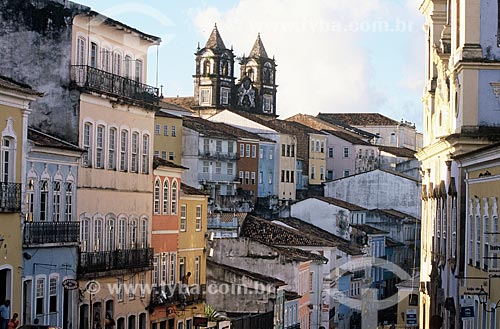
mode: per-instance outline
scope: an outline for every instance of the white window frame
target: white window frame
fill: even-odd
[[[195,212],[195,230],[197,231],[201,231],[202,227],[202,205],[196,205]]]
[[[150,138],[148,134],[144,134],[142,137],[142,149],[141,156],[142,154],[141,169],[141,173],[144,174],[148,174],[149,172],[149,154],[150,142]]]
[[[110,170],[116,170],[116,153],[117,133],[117,129],[114,127],[110,127],[109,131],[108,142],[108,164],[107,168]]]
[[[128,151],[129,141],[129,131],[123,128],[120,132],[120,171],[124,172],[128,171],[128,155],[129,149]]]
[[[187,207],[185,204],[181,204],[180,209],[180,223],[179,227],[180,231],[185,232],[187,228]]]
[[[162,212],[164,215],[169,213],[170,207],[169,203],[170,199],[170,194],[169,196],[170,190],[170,185],[169,181],[167,177],[165,177],[163,184],[163,193]]]
[[[131,145],[131,161],[130,172],[137,173],[138,173],[139,163],[139,134],[137,131],[133,131],[135,132],[132,132]]]
[[[160,194],[160,180],[158,177],[155,179],[154,190],[154,214],[158,215],[159,213],[160,215],[160,203],[161,199]]]
[[[209,88],[201,88],[200,91],[200,97],[199,99],[200,105],[211,105],[211,89]]]

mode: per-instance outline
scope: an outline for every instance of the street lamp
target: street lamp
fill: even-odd
[[[488,301],[488,293],[483,289],[482,285],[478,294],[479,301],[483,306],[485,311],[491,313],[495,312],[498,307],[500,303],[500,300],[498,300],[494,306],[489,310],[488,309],[486,306],[486,305]]]

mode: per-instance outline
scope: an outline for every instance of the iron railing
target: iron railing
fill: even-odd
[[[94,274],[101,272],[106,272],[120,270],[132,270],[136,269],[151,270],[153,266],[153,248],[142,248],[140,249],[133,249],[92,252],[81,252],[79,256],[78,274],[83,275],[91,273]]]
[[[71,72],[71,79],[78,86],[93,91],[106,94],[113,96],[141,102],[149,104],[153,104],[159,102],[159,89],[128,78],[124,77],[89,66],[85,65],[72,65]]]
[[[77,243],[79,240],[79,222],[49,222],[36,221],[32,222],[24,222],[24,232],[23,241],[25,245],[55,243]]]
[[[199,157],[203,159],[207,159],[224,160],[237,160],[237,153],[231,152],[233,153],[213,152],[209,152],[199,151]]]
[[[0,182],[0,213],[13,213],[21,211],[21,188],[22,184],[16,183]]]
[[[177,304],[190,305],[202,302],[206,300],[206,284],[198,285],[193,285],[189,287],[190,288],[183,286],[179,283],[174,285],[167,285],[160,287],[153,287],[151,295],[150,307],[162,306],[166,305]],[[190,289],[188,294],[187,289]]]

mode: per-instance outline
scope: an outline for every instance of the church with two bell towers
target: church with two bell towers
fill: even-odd
[[[227,49],[215,24],[208,40],[203,48],[198,47],[196,54],[196,70],[194,76],[194,104],[193,108],[204,114],[213,114],[225,109],[245,111],[251,113],[276,117],[276,94],[277,90],[276,77],[276,66],[275,59],[268,56],[259,34],[248,56],[243,55],[239,60],[240,68],[240,76],[238,81],[234,70],[235,58],[232,47]]]

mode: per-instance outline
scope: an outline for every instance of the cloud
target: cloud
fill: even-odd
[[[193,14],[193,22],[204,39],[208,38],[215,21],[227,47],[233,45],[236,55],[248,54],[259,32],[269,55],[276,57],[278,90],[277,111],[282,119],[300,112],[314,115],[320,112],[383,112],[385,106],[396,102],[387,100],[398,97],[398,93],[415,93],[416,104],[420,104],[420,96],[413,87],[422,82],[415,78],[420,67],[413,62],[402,60],[403,66],[391,68],[405,75],[388,81],[394,88],[384,88],[379,79],[384,78],[384,73],[372,59],[372,47],[377,47],[377,40],[413,38],[421,29],[420,16],[414,0],[385,0],[357,1],[347,0],[325,1],[309,1],[306,6],[303,0],[241,0],[236,6],[224,11],[209,6]],[[408,47],[396,54],[391,48],[385,50],[389,64],[381,63],[390,67],[391,58],[402,56],[412,61],[417,57],[409,52],[415,51],[414,47]],[[417,53],[423,56],[423,50]]]

